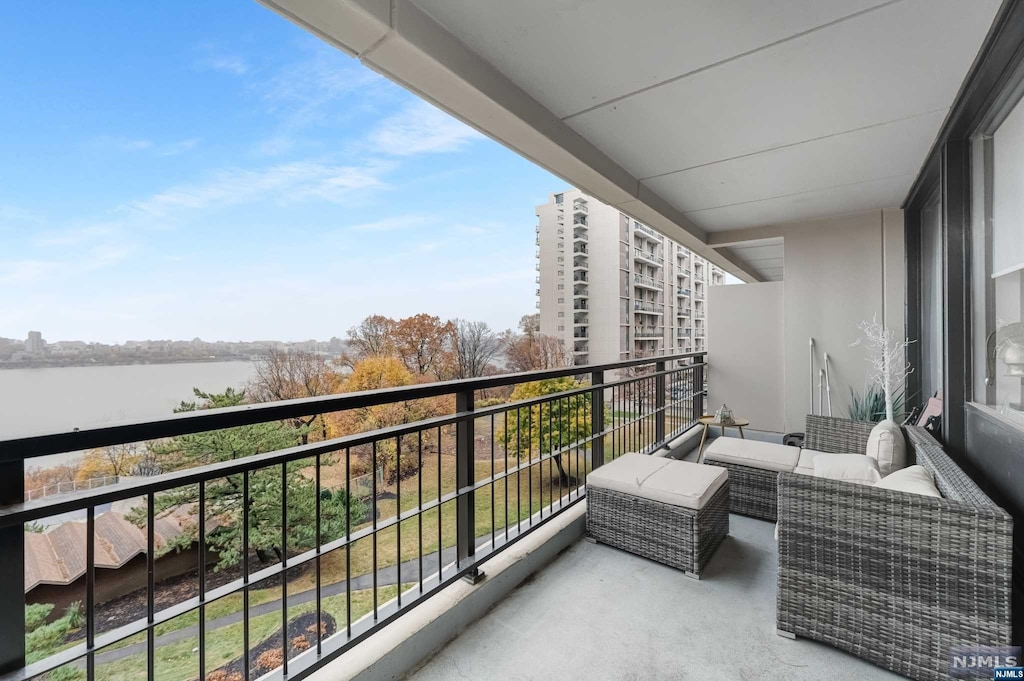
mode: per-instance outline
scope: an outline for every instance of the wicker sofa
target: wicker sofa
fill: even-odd
[[[964,645],[1010,645],[1011,630],[1011,581],[1012,517],[995,505],[922,428],[904,427],[910,461],[929,469],[943,498],[935,498],[793,473],[780,473],[778,483],[779,568],[776,624],[781,635],[804,637],[824,642],[908,677],[923,680],[949,679],[950,649]],[[863,452],[873,424],[809,415],[806,426],[806,447],[825,452]]]

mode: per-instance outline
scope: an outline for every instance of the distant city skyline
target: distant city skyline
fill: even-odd
[[[101,2],[78,6],[3,5],[0,12],[0,58],[6,67],[0,127],[0,229],[0,336],[23,338],[29,328],[56,340],[81,338],[108,344],[138,338],[298,339],[339,337],[370,313],[399,317],[420,313],[482,320],[502,330],[533,310],[533,208],[563,182],[255,3],[176,3],[138,7],[129,3]]]

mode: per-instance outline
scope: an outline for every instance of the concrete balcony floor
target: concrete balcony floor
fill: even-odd
[[[700,581],[687,578],[682,572],[603,545],[577,542],[434,656],[409,678],[419,681],[526,679],[611,679],[712,681],[717,679],[866,681],[903,678],[831,647],[807,640],[789,640],[775,634],[775,606],[777,557],[773,523],[731,515],[729,536],[718,550]]]

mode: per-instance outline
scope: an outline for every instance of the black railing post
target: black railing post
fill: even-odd
[[[17,524],[0,530],[0,573],[4,576],[0,583],[0,659],[0,673],[13,672],[25,666],[25,637],[24,556],[25,546],[23,525]],[[0,464],[0,506],[24,503],[24,461],[18,460]]]
[[[656,376],[655,377],[655,405],[656,409],[655,424],[655,439],[658,446],[664,445],[666,437],[666,384],[665,375],[666,361],[658,361],[655,365]]]
[[[591,453],[591,470],[598,468],[604,463],[604,439],[603,432],[605,427],[604,420],[604,371],[598,370],[591,373],[591,383],[594,388],[591,393]]]
[[[704,356],[695,356],[692,361],[694,367],[692,371],[693,389],[692,422],[695,422],[704,415],[704,369],[703,364],[704,360]]]
[[[475,421],[470,418],[459,421],[456,426],[456,484],[458,492],[473,485],[475,477]],[[456,502],[457,522],[457,564],[462,565],[465,561],[472,562],[475,558],[475,493],[470,491],[458,495]],[[474,391],[471,389],[459,391],[456,395],[456,413],[474,412]],[[474,568],[464,579],[477,584],[483,577],[483,572]]]

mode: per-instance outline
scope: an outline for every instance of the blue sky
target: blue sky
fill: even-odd
[[[0,336],[24,338],[29,329],[40,330],[48,340],[75,339],[109,342],[146,338],[263,339],[295,340],[338,336],[369,313],[402,316],[419,312],[483,320],[502,330],[534,310],[534,208],[565,183],[439,111],[254,2],[165,2],[3,3],[0,16]]]

